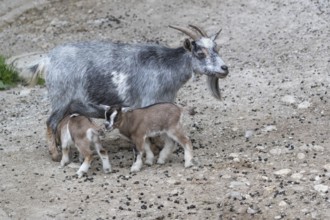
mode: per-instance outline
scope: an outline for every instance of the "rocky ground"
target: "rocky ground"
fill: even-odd
[[[230,74],[221,84],[223,99],[220,103],[207,92],[204,76],[198,76],[185,85],[178,93],[177,104],[196,108],[196,115],[186,115],[184,119],[185,128],[193,142],[195,155],[202,166],[184,170],[182,150],[177,150],[166,165],[144,166],[141,172],[134,174],[129,172],[133,157],[130,145],[115,134],[106,134],[102,141],[109,151],[113,172],[106,175],[102,173],[100,161],[96,160],[85,178],[78,179],[73,176],[79,164],[76,160],[64,169],[59,169],[59,163],[51,161],[45,141],[45,122],[50,110],[46,89],[42,87],[20,87],[0,92],[0,158],[1,174],[0,219],[323,219],[330,219],[330,200],[329,196],[330,176],[330,106],[329,97],[330,75],[330,4],[328,0],[278,1],[177,1],[173,0],[163,1],[148,0],[138,1],[106,1],[102,0],[42,1],[38,3],[5,0],[0,3],[0,42],[0,53],[8,57],[38,51],[45,52],[59,44],[73,41],[107,39],[124,42],[156,42],[174,47],[180,45],[184,38],[182,34],[168,28],[169,24],[185,25],[191,23],[200,25],[210,32],[223,28],[219,41],[221,56],[230,68]]]

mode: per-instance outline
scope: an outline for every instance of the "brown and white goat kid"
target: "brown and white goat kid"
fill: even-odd
[[[65,117],[60,123],[57,129],[58,138],[61,144],[62,152],[61,166],[63,167],[70,162],[69,154],[70,146],[76,146],[81,156],[85,159],[77,172],[78,178],[82,177],[84,173],[87,173],[93,159],[93,153],[90,147],[94,146],[96,150],[102,161],[103,169],[105,173],[109,173],[111,171],[111,167],[107,151],[102,147],[99,137],[99,132],[100,128],[93,123],[91,119],[81,115],[76,114],[72,114],[72,115]]]
[[[153,165],[154,155],[150,148],[150,144],[149,137],[153,137],[161,135],[165,137],[165,145],[161,152],[157,161],[158,164],[163,164],[171,152],[174,146],[174,141],[181,145],[184,149],[184,153],[185,167],[189,167],[193,165],[193,148],[190,140],[183,131],[183,127],[180,122],[181,116],[181,108],[172,103],[159,103],[145,107],[127,111],[119,106],[103,106],[106,111],[106,120],[105,125],[107,129],[118,129],[121,134],[131,140],[135,144],[136,158],[131,168],[131,172],[139,172],[143,164],[142,157],[145,150],[146,154],[146,164]]]

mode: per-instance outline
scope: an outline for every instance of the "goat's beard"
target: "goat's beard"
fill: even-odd
[[[221,100],[221,94],[218,81],[219,81],[219,78],[215,76],[209,76],[208,74],[207,79],[207,83],[208,87],[210,90],[212,94],[216,99]]]

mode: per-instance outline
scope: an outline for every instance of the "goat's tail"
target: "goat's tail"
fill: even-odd
[[[38,82],[38,80],[40,77],[45,79],[46,73],[46,69],[49,63],[49,58],[47,57],[40,59],[39,63],[36,64],[28,68],[32,72],[32,76],[30,81],[28,82],[29,86],[35,86]]]

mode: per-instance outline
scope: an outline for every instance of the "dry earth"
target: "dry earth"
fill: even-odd
[[[183,35],[168,28],[169,24],[185,25],[191,23],[201,25],[210,32],[223,28],[219,41],[221,56],[230,67],[230,76],[220,82],[224,99],[220,102],[212,98],[206,88],[204,77],[197,76],[195,81],[190,81],[179,91],[177,103],[197,108],[194,116],[186,115],[184,122],[186,130],[193,141],[195,154],[202,166],[192,169],[184,169],[182,151],[175,152],[166,165],[144,166],[142,171],[136,174],[129,173],[133,156],[128,143],[111,134],[107,134],[103,141],[110,153],[113,172],[107,175],[102,173],[100,161],[95,161],[87,176],[81,179],[73,177],[78,165],[76,160],[64,169],[59,169],[59,163],[51,161],[45,142],[45,122],[50,109],[45,88],[35,88],[20,87],[0,92],[0,168],[0,219],[330,219],[330,157],[330,105],[329,96],[330,74],[330,0],[274,1],[269,0],[231,1],[202,0],[196,1],[178,0],[107,1],[103,0],[39,1],[36,5],[25,1],[2,0],[0,4],[0,42],[0,53],[8,57],[28,52],[41,51],[46,52],[60,43],[93,39],[108,39],[124,42],[157,42],[175,47],[182,43]]]

